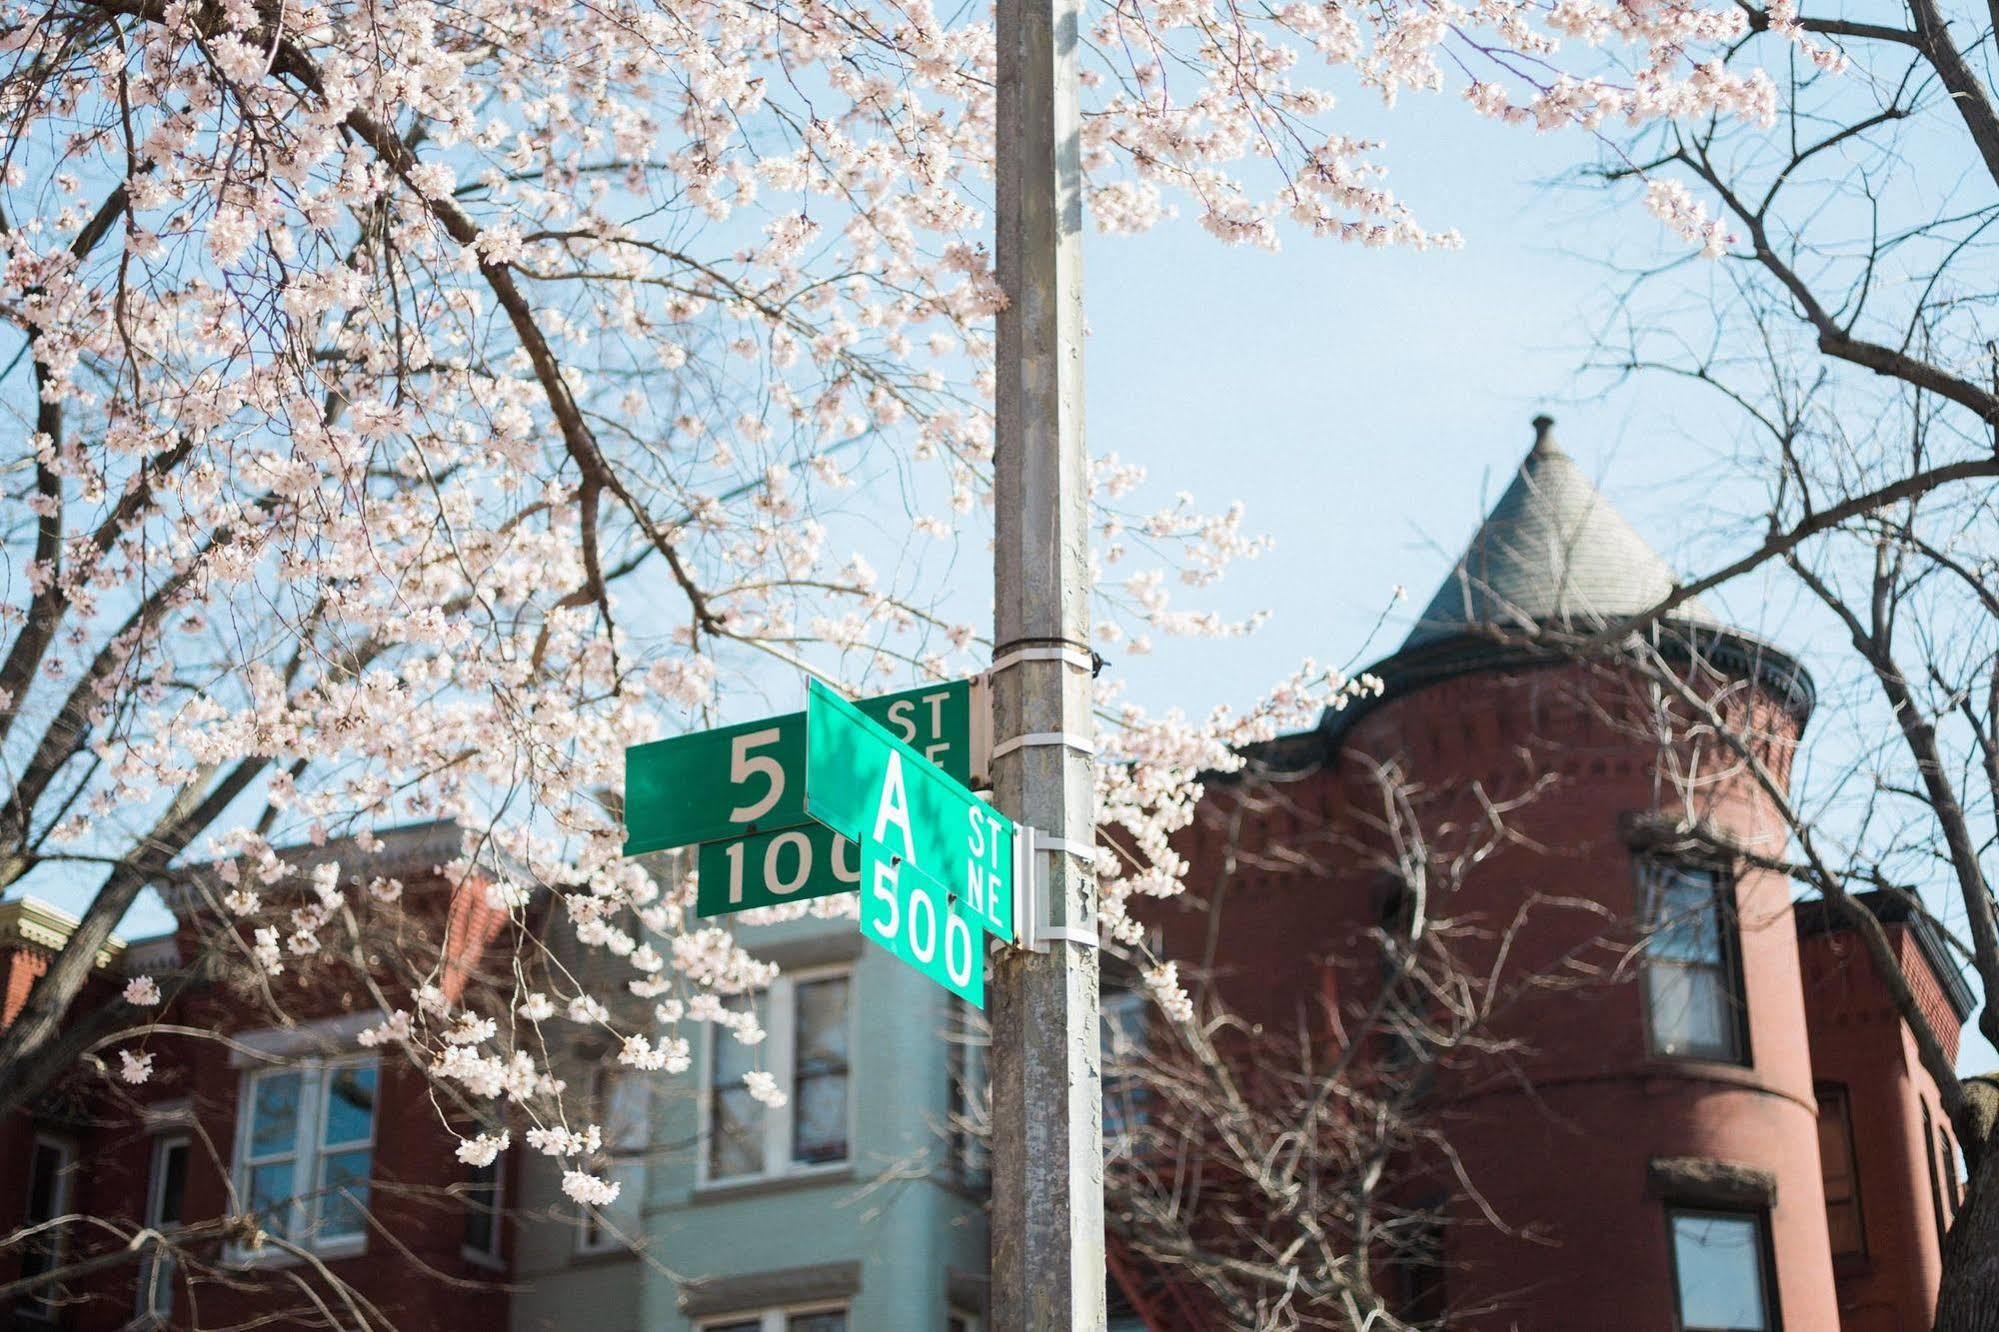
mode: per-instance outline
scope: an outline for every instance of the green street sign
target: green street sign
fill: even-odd
[[[984,1009],[984,938],[963,902],[914,864],[875,842],[861,843],[861,932],[908,964],[975,1007]]]
[[[782,831],[810,823],[804,809],[806,714],[796,713],[627,748],[625,789],[626,855],[638,855],[680,846]],[[926,759],[959,780],[969,780],[971,759],[971,681],[937,684],[863,701],[858,707]],[[827,862],[815,851],[815,867]]]
[[[1014,823],[834,691],[814,681],[808,690],[805,807],[809,816],[862,845],[864,855],[898,856],[919,874],[946,887],[984,931],[1006,942],[1014,941]]]
[[[700,845],[697,863],[696,914],[702,918],[855,891],[862,880],[861,862],[855,845],[823,825],[809,823],[792,829]]]

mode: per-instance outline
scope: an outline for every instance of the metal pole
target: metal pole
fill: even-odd
[[[994,677],[996,749],[1021,736],[1031,741],[996,757],[992,770],[999,809],[1059,843],[1035,855],[1048,886],[1036,899],[1056,937],[1044,950],[1001,949],[992,980],[992,1320],[997,1332],[1097,1331],[1106,1320],[1097,972],[1095,888],[1087,851],[1094,845],[1087,470],[1083,434],[1082,191],[1078,99],[1080,0],[998,0],[997,271],[1009,305],[997,320],[996,661],[1015,659]]]

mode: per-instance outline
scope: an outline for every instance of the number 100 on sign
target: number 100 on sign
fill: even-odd
[[[708,917],[854,891],[860,886],[862,875],[859,853],[851,841],[816,823],[779,831],[700,846],[697,865],[697,916]]]

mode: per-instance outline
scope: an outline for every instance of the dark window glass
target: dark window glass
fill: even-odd
[[[1732,913],[1726,908],[1730,882],[1715,869],[1648,860],[1640,865],[1645,994],[1652,1050],[1662,1055],[1744,1063],[1740,992],[1735,963]]]
[[[155,1144],[147,1205],[147,1223],[164,1230],[182,1222],[189,1147],[185,1140],[164,1140]],[[171,1252],[156,1248],[149,1250],[141,1261],[138,1282],[137,1314],[149,1321],[163,1321],[173,1313],[175,1264]]]
[[[800,982],[795,987],[793,1118],[793,1162],[800,1164],[816,1164],[844,1160],[848,1153],[848,1087],[849,979],[841,976]]]
[[[70,1151],[65,1145],[49,1139],[36,1139],[31,1149],[24,1224],[31,1227],[57,1219],[68,1211]],[[56,1271],[62,1262],[62,1229],[56,1226],[32,1236],[23,1247],[20,1271],[22,1280]],[[21,1298],[17,1310],[27,1317],[53,1318],[58,1299],[56,1288],[43,1285]]]
[[[1834,1256],[1863,1255],[1867,1248],[1862,1213],[1849,1099],[1844,1085],[1823,1084],[1817,1089],[1819,1146],[1831,1248]]]
[[[1441,1323],[1448,1311],[1448,1289],[1446,1280],[1444,1223],[1438,1217],[1418,1219],[1399,1239],[1400,1247],[1392,1259],[1397,1283],[1401,1317],[1407,1322],[1419,1324]]]
[[[496,1159],[486,1165],[469,1167],[465,1190],[465,1217],[464,1246],[473,1253],[494,1257],[498,1257],[500,1225],[498,1217],[501,1161]]]
[[[1961,1185],[1955,1152],[1948,1132],[1941,1123],[1936,1128],[1937,1151],[1944,1187],[1944,1192],[1949,1204],[1949,1214],[1954,1221],[1962,1202]]]
[[[1136,1148],[1136,1135],[1146,1122],[1147,1093],[1142,1067],[1148,1046],[1147,1022],[1149,1001],[1143,992],[1127,988],[1107,988],[1101,995],[1100,1050],[1103,1088],[1102,1099],[1104,1149],[1107,1155],[1132,1153]]]
[[[717,1179],[762,1173],[765,1167],[763,1107],[752,1098],[742,1081],[745,1074],[758,1066],[755,1050],[739,1042],[726,1028],[712,1027],[708,1176]],[[735,1010],[752,1006],[749,997],[736,997],[728,1005]]]
[[[990,1153],[980,1127],[990,1123],[989,1090],[987,1075],[988,1036],[981,1015],[953,995],[951,1002],[952,1021],[949,1032],[950,1126],[952,1169],[959,1180],[973,1189],[982,1190],[990,1185]]]
[[[1774,1325],[1769,1306],[1766,1242],[1761,1214],[1681,1210],[1668,1212],[1681,1328],[1688,1332],[1768,1332]]]
[[[1944,1201],[1944,1195],[1937,1157],[1933,1150],[1926,1150],[1926,1155],[1934,1224],[1940,1244],[1946,1236],[1948,1227]],[[1930,1141],[1934,1131],[1934,1121],[1927,1101],[1920,1101],[1925,1142]]]
[[[787,1332],[846,1332],[847,1318],[845,1311],[825,1311],[790,1315],[786,1324]]]

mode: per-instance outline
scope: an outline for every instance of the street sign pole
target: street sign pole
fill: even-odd
[[[1094,846],[1087,470],[1083,433],[1082,184],[1078,90],[1081,0],[998,0],[997,270],[1008,304],[998,317],[993,778],[996,807],[1022,825],[1031,846],[1038,920],[1019,921],[1020,936],[1035,946],[998,950],[990,983],[992,1128],[991,1311],[996,1332],[1097,1332],[1106,1321],[1095,888],[1089,856]]]

